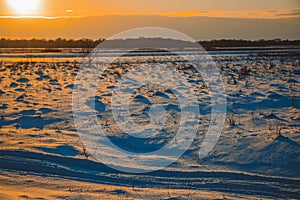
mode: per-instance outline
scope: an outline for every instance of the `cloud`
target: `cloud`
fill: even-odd
[[[200,17],[223,18],[231,18],[254,19],[274,19],[285,18],[300,17],[300,8],[294,9],[277,9],[255,10],[205,10],[178,12],[167,12],[159,14],[139,14],[135,13],[129,14],[130,13],[125,14],[105,15],[106,14],[100,15],[82,15],[83,11],[77,10],[74,16],[74,10],[70,9],[64,10],[66,13],[58,16],[53,15],[49,16],[40,16],[36,15],[30,16],[0,15],[0,18],[42,18],[46,19],[69,18],[80,18],[84,17],[103,16],[154,16],[177,17]]]
[[[4,16],[0,16],[0,19],[20,19],[24,18],[29,19],[58,19],[63,18],[61,19],[76,18],[82,18],[79,16],[20,16],[22,15],[18,16],[10,16],[2,15]]]
[[[185,12],[167,13],[163,13],[164,16],[173,17],[188,17],[197,16],[208,17],[229,18],[254,18],[272,19],[281,18],[296,17],[300,17],[300,9],[296,8],[298,9],[280,9],[258,10],[213,10],[191,11]]]
[[[280,17],[299,17],[300,15],[300,9],[290,9],[288,10],[277,10],[277,12],[275,12],[275,16]]]
[[[181,17],[147,16],[99,16],[97,17],[59,18],[52,19],[38,18],[21,19],[17,18],[0,18],[1,29],[0,30],[0,36],[10,37],[17,36],[21,38],[25,37],[50,38],[64,37],[65,38],[91,38],[95,39],[102,38],[107,38],[118,33],[129,29],[143,27],[162,27],[172,29],[183,33],[197,40],[226,39],[265,39],[279,38],[286,39],[299,39],[300,31],[298,27],[300,18],[260,19],[247,19],[199,17]]]

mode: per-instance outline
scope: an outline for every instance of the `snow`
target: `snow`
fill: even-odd
[[[87,199],[201,199],[244,198],[248,199],[267,198],[299,198],[300,169],[300,67],[296,57],[274,54],[270,56],[224,55],[215,55],[213,58],[221,72],[226,91],[227,105],[227,119],[220,138],[210,154],[200,160],[198,153],[211,120],[218,120],[210,118],[210,92],[200,76],[191,69],[178,70],[193,88],[199,102],[200,116],[199,129],[192,144],[179,160],[162,169],[144,174],[133,174],[117,171],[104,164],[117,164],[95,159],[90,147],[82,143],[74,126],[72,107],[72,88],[87,89],[83,86],[74,83],[81,62],[72,63],[56,62],[23,64],[3,62],[0,66],[0,158],[0,198],[9,199],[13,198],[78,199],[82,198]],[[138,90],[124,88],[121,94],[131,96],[129,113],[140,127],[149,124],[150,133],[160,125],[150,119],[156,113],[153,109],[158,109],[161,114],[166,114],[169,118],[160,120],[165,130],[158,131],[147,140],[133,137],[124,133],[113,120],[110,105],[117,77],[114,73],[117,69],[119,74],[126,73],[124,68],[110,68],[99,84],[95,83],[98,92],[93,96],[85,98],[96,103],[91,108],[86,101],[87,111],[96,114],[98,122],[107,131],[107,135],[114,144],[131,152],[146,152],[155,150],[170,142],[179,126],[182,109],[172,90],[159,86],[143,87]],[[147,61],[147,57],[139,56],[135,61],[140,63]],[[195,121],[186,121],[189,126],[195,126]],[[244,66],[250,68],[249,72],[242,71]],[[158,159],[154,153],[149,161]],[[113,152],[96,152],[107,153],[117,157]],[[161,159],[173,160],[166,156]],[[126,167],[135,167],[129,163]],[[140,133],[137,127],[135,134]],[[184,91],[186,86],[182,85]]]

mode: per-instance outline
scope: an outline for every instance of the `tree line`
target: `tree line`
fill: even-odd
[[[278,46],[296,46],[300,45],[300,40],[289,40],[275,39],[267,40],[263,39],[257,40],[245,40],[227,39],[221,39],[221,40],[201,41],[198,42],[204,47],[259,47]]]
[[[62,38],[52,39],[9,39],[1,38],[0,41],[0,48],[93,48],[95,47],[104,40],[102,39],[95,40],[87,39],[80,39],[76,40],[72,39],[64,39]]]
[[[103,39],[99,39],[95,40],[89,39],[76,39],[78,40],[70,39],[65,39],[61,38],[53,39],[14,39],[0,38],[0,48],[93,48],[105,40]],[[279,46],[291,46],[296,45],[294,46],[300,45],[300,40],[286,40],[278,39],[266,40],[262,39],[258,40],[247,40],[225,39],[219,39],[221,40],[199,41],[199,42],[204,48],[225,47],[256,47]]]

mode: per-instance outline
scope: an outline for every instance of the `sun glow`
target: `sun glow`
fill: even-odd
[[[35,13],[38,9],[40,5],[41,0],[7,0],[8,3],[12,8],[18,15],[30,15]]]

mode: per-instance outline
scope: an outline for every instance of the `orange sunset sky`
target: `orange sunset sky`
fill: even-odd
[[[0,36],[5,37],[11,37],[24,38],[28,37],[47,38],[63,37],[66,38],[104,38],[122,31],[132,28],[151,26],[156,26],[175,29],[187,34],[196,39],[240,38],[246,39],[275,38],[298,39],[300,34],[299,28],[300,10],[300,0],[161,0],[157,1],[153,0],[0,0]]]

